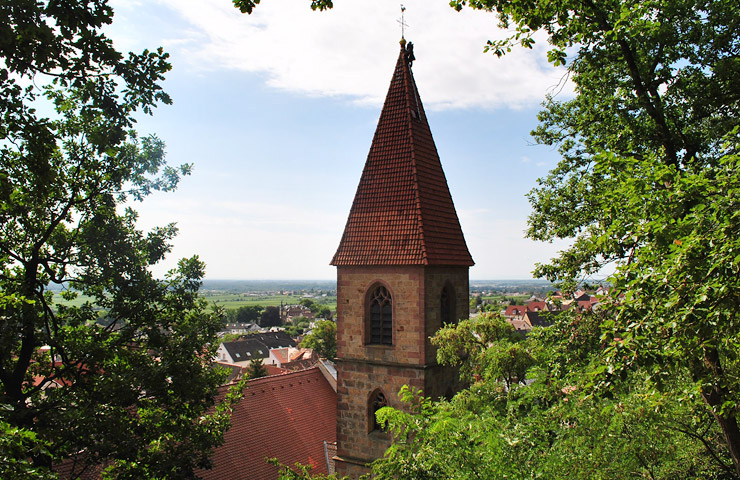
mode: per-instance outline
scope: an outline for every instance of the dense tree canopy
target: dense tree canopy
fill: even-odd
[[[259,305],[247,305],[234,309],[226,310],[225,314],[224,321],[228,323],[257,323],[264,309],[265,308]]]
[[[682,377],[692,383],[679,392],[688,399],[699,393],[720,427],[735,466],[736,474],[740,474],[740,430],[737,422],[740,385],[735,374],[740,327],[736,319],[740,306],[737,280],[740,273],[737,206],[740,97],[740,8],[735,1],[672,1],[559,3],[467,2],[474,7],[495,10],[505,25],[513,24],[517,31],[514,39],[528,46],[533,31],[545,30],[553,47],[550,57],[557,65],[570,53],[568,70],[578,92],[573,100],[547,99],[535,137],[539,142],[559,147],[563,160],[529,195],[533,208],[528,235],[535,239],[576,238],[572,246],[549,264],[539,266],[536,273],[569,284],[610,264],[616,265],[611,313],[600,327],[608,342],[597,371],[596,386],[607,389],[638,372],[661,384],[671,378]],[[490,43],[496,53],[503,53],[506,43]]]
[[[261,327],[265,327],[280,326],[282,322],[280,315],[280,311],[278,307],[272,306],[268,306],[263,311],[260,316],[259,324]]]
[[[592,370],[599,362],[599,352],[604,345],[599,335],[601,316],[597,314],[581,314],[535,331],[527,338],[517,335],[510,326],[496,315],[490,314],[443,329],[434,341],[442,345],[439,358],[444,363],[461,364],[462,371],[476,374],[471,385],[448,402],[422,398],[417,390],[405,389],[401,396],[407,404],[405,410],[382,409],[378,414],[394,434],[396,440],[384,457],[373,465],[374,479],[505,478],[518,479],[627,478],[676,479],[734,478],[718,429],[700,403],[679,402],[680,390],[688,384],[685,377],[675,378],[664,391],[657,391],[654,384],[637,374],[614,390],[607,399],[585,394]],[[525,366],[527,377],[516,371],[515,365]]]
[[[146,233],[136,229],[136,213],[128,206],[156,190],[171,191],[190,166],[170,167],[164,161],[164,143],[155,137],[139,138],[132,129],[135,112],[150,113],[157,103],[171,101],[159,85],[170,66],[162,49],[123,56],[101,31],[114,15],[106,0],[67,2],[21,0],[0,3],[0,268],[0,419],[5,439],[0,444],[3,462],[39,475],[72,454],[78,456],[80,470],[103,462],[112,477],[163,478],[187,476],[195,466],[206,466],[208,450],[219,442],[226,424],[225,405],[209,414],[221,375],[208,367],[213,341],[221,323],[197,295],[204,267],[197,257],[182,260],[164,281],[154,279],[149,269],[170,250],[169,241],[177,231],[172,224]],[[80,293],[86,300],[61,304],[58,298],[73,299]]]

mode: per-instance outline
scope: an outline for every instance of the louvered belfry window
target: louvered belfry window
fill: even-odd
[[[371,294],[369,307],[370,315],[370,344],[392,345],[392,297],[383,285],[375,287]]]

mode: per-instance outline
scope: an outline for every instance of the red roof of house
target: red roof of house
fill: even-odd
[[[439,158],[406,54],[406,49],[402,46],[384,105],[341,241],[331,263],[336,266],[359,265],[437,265],[470,266],[474,264],[464,238]]]
[[[523,315],[527,310],[527,306],[523,305],[508,305],[504,313],[504,316],[508,316]]]
[[[292,465],[296,462],[313,465],[313,473],[328,473],[323,441],[336,442],[336,394],[318,367],[305,370],[252,380],[245,389],[241,400],[234,409],[231,420],[232,425],[225,435],[225,443],[214,451],[212,470],[197,470],[197,475],[205,480],[271,480],[277,478],[277,468],[266,463],[265,458],[277,458],[283,464]]]
[[[527,311],[549,311],[549,308],[546,302],[542,301],[530,301],[527,305]]]

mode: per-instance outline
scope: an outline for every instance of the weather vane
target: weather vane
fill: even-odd
[[[401,5],[401,10],[402,14],[400,19],[396,21],[400,24],[402,31],[402,38],[405,38],[405,28],[409,26],[405,23],[404,17],[404,13],[406,9],[402,3]]]

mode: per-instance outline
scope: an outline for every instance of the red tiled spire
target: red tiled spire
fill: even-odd
[[[463,235],[446,180],[411,70],[412,50],[402,42],[401,51],[356,194],[339,247],[331,262],[334,266],[367,265],[429,265],[470,266],[474,264]]]

